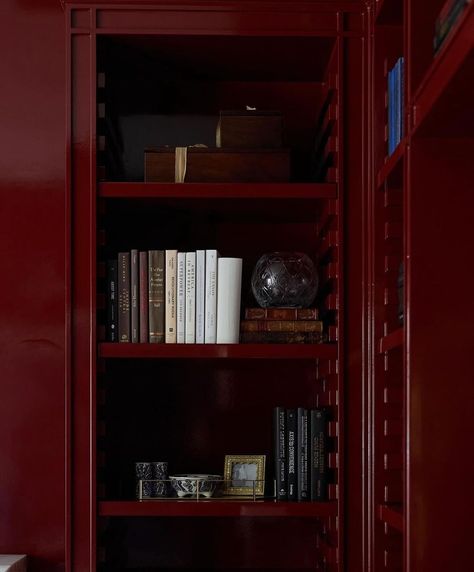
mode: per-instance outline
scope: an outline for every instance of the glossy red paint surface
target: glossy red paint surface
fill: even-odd
[[[66,415],[65,350],[66,346],[65,251],[65,104],[64,15],[57,0],[6,1],[0,6],[0,71],[3,79],[0,94],[0,212],[2,276],[0,308],[0,387],[0,553],[26,553],[30,555],[29,571],[65,571],[67,546],[66,457]]]

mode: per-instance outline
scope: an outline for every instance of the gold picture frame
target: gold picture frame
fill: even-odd
[[[265,485],[265,455],[225,455],[224,476],[225,483],[224,490],[224,494],[228,495],[249,496],[263,496]]]

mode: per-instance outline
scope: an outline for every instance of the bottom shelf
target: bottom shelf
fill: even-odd
[[[403,509],[402,505],[396,504],[392,505],[379,505],[378,515],[380,520],[398,531],[403,532],[403,524],[404,518],[403,513]]]
[[[179,500],[105,501],[99,502],[99,516],[106,517],[154,516],[161,517],[314,517],[337,516],[337,502],[290,502],[270,500],[214,500]]]

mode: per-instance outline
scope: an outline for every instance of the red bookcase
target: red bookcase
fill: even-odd
[[[471,358],[473,351],[472,241],[474,121],[474,6],[470,3],[437,55],[433,55],[434,26],[444,0],[207,1],[59,2],[54,10],[47,1],[24,1],[11,6],[2,29],[7,42],[4,77],[22,75],[21,83],[6,82],[0,100],[15,118],[2,154],[10,161],[0,171],[6,276],[18,276],[18,257],[34,268],[32,285],[5,281],[0,341],[6,367],[0,431],[0,515],[0,552],[29,553],[32,572],[103,572],[187,570],[391,571],[420,572],[469,569],[473,465],[471,451],[473,388]],[[317,264],[321,281],[317,302],[331,334],[327,343],[210,345],[122,344],[105,342],[106,260],[122,250],[150,248],[192,250],[203,246],[243,259],[243,305],[253,304],[248,280],[260,254],[276,250],[305,250]],[[116,160],[117,149],[133,153],[150,115],[206,117],[247,105],[283,111],[288,146],[292,148],[292,174],[289,183],[144,183],[138,162],[127,172]],[[328,502],[230,501],[136,501],[134,461],[168,459],[171,472],[222,472],[225,454],[266,454],[268,479],[272,476],[272,407],[326,407],[330,414],[330,481]],[[387,148],[387,74],[401,55],[405,59],[403,138],[390,157]],[[117,123],[136,117],[139,128],[117,139]],[[399,265],[404,264],[403,323],[399,318]],[[44,146],[23,136],[38,126]],[[12,429],[29,448],[13,446]],[[24,163],[25,149],[43,161]],[[34,256],[24,237],[36,236]],[[51,213],[60,224],[44,224]],[[34,108],[37,123],[25,120]]]

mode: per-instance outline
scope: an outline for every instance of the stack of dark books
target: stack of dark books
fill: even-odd
[[[242,343],[321,343],[328,340],[323,331],[323,322],[318,319],[318,310],[314,308],[303,309],[289,308],[246,308],[245,313],[245,319],[241,321],[241,334],[240,338]]]
[[[328,482],[329,478],[327,462],[328,436],[328,414],[326,410],[320,409],[309,410],[304,408],[290,409],[275,406],[273,427],[274,437],[274,450],[276,485],[276,500],[295,501],[328,501]]]
[[[435,34],[433,42],[435,55],[439,51],[444,42],[458,21],[461,15],[471,0],[447,0],[444,5],[436,21],[435,28]]]

